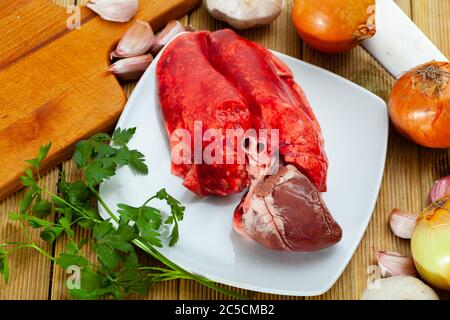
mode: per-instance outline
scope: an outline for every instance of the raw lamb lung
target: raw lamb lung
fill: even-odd
[[[257,129],[263,128],[279,130],[280,146],[280,153],[284,161],[296,166],[309,177],[321,192],[326,191],[326,178],[328,166],[327,158],[324,150],[321,129],[303,92],[293,79],[293,75],[287,66],[262,46],[241,37],[229,29],[223,29],[209,35],[209,53],[210,60],[214,67],[232,83],[246,99],[253,118],[253,126]]]
[[[209,32],[197,32],[183,34],[170,44],[164,51],[157,66],[157,72],[159,96],[167,130],[169,137],[173,138],[172,133],[177,129],[187,129],[193,139],[194,135],[194,125],[196,121],[201,121],[203,125],[201,134],[209,128],[225,130],[230,129],[241,129],[246,130],[251,127],[251,117],[245,101],[238,90],[221,74],[211,65],[208,59],[209,52],[208,43]],[[172,173],[184,179],[183,185],[198,195],[216,195],[223,196],[242,191],[249,183],[244,164],[217,164],[195,163],[192,152],[191,164],[181,164],[172,162]],[[171,150],[181,142],[175,139],[170,139]],[[191,138],[191,144],[186,147],[193,152],[195,143]],[[203,146],[207,145],[206,141]]]
[[[263,47],[241,37],[229,29],[212,32],[187,33],[175,39],[163,53],[157,67],[157,74],[160,99],[169,135],[177,128],[186,128],[194,135],[193,125],[195,120],[203,122],[203,131],[209,128],[222,129],[233,128],[278,129],[280,140],[279,150],[284,161],[295,165],[310,178],[320,191],[326,191],[327,158],[323,146],[323,140],[320,127],[303,92],[293,79],[291,71],[278,59]],[[172,164],[172,172],[184,179],[184,185],[192,191],[200,195],[224,195],[241,191],[248,183],[247,176],[240,173],[243,167],[234,165],[184,165]]]
[[[275,175],[266,175],[265,169],[273,166],[252,166],[248,164],[235,164],[177,163],[172,160],[172,173],[184,179],[183,185],[200,196],[213,195],[224,196],[241,191],[250,185],[249,190],[235,211],[234,218],[234,229],[242,235],[272,249],[292,251],[313,251],[322,249],[339,241],[343,231],[333,219],[321,198],[319,191],[326,191],[326,181],[328,165],[320,126],[301,88],[296,84],[289,68],[265,48],[239,36],[231,30],[225,29],[212,33],[204,31],[183,34],[169,44],[162,54],[157,67],[157,80],[160,100],[172,152],[181,144],[172,134],[179,129],[184,129],[194,138],[196,121],[202,121],[202,133],[208,129],[219,129],[224,133],[226,129],[279,129],[280,146],[268,146],[270,153],[279,151],[281,158],[280,168]],[[184,142],[184,148],[194,151],[194,141]],[[232,150],[232,156],[236,161],[238,150]],[[226,154],[224,148],[218,154]],[[203,149],[209,143],[203,142]]]

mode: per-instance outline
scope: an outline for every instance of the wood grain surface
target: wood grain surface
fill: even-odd
[[[373,218],[363,239],[350,263],[336,284],[325,295],[305,299],[359,299],[362,291],[366,286],[369,275],[368,267],[375,264],[374,251],[379,250],[391,250],[410,255],[409,243],[393,236],[387,224],[387,217],[393,207],[418,212],[426,205],[426,196],[433,181],[441,176],[450,174],[450,150],[432,150],[419,147],[401,138],[393,128],[390,133],[388,155],[383,183]],[[327,69],[347,78],[372,91],[386,100],[395,80],[363,49],[358,47],[350,52],[338,55],[327,55],[316,52],[303,43],[297,36],[290,21],[290,7],[293,1],[289,0],[280,17],[270,26],[239,32],[244,36],[260,43],[271,49],[277,50]],[[48,262],[45,258],[31,251],[20,251],[12,259],[12,272],[9,285],[5,287],[0,281],[0,299],[67,299],[64,271]],[[450,25],[447,18],[450,13],[450,0],[395,0],[402,8],[446,55],[450,57]],[[227,298],[191,281],[182,280],[170,282],[155,286],[147,296],[132,296],[136,299],[210,299]],[[17,238],[16,225],[7,221],[7,213],[16,209],[21,191],[0,202],[0,242]],[[181,19],[184,24],[191,24],[198,30],[204,29],[215,30],[227,26],[211,18],[202,6]],[[56,189],[59,171],[64,170],[71,179],[78,175],[72,162],[68,161],[47,173],[43,182],[50,188]],[[304,299],[300,297],[286,297],[240,290],[253,299]],[[62,241],[47,249],[54,254],[58,254],[63,247]],[[155,264],[147,255],[140,253],[142,263]],[[130,94],[135,83],[124,84],[125,93]],[[441,298],[446,300],[450,297],[448,292],[439,291]],[[80,232],[77,237],[86,236]],[[64,0],[58,2],[64,4]]]
[[[42,168],[46,170],[68,158],[72,150],[72,146],[79,140],[96,132],[113,129],[126,101],[126,97],[114,75],[105,69],[110,64],[109,57],[111,49],[133,22],[125,23],[114,23],[103,20],[89,10],[81,10],[81,25],[80,30],[69,30],[66,25],[66,21],[70,16],[64,7],[58,6],[47,0],[29,0],[27,1],[11,1],[0,5],[0,32],[4,37],[6,45],[2,45],[0,51],[0,102],[2,106],[0,113],[0,153],[2,153],[2,165],[0,169],[0,200],[20,186],[19,177],[25,167],[24,160],[31,158],[39,147],[48,141],[52,141],[52,148]],[[200,0],[154,0],[141,1],[136,19],[149,21],[155,31],[172,19],[180,17],[199,4]]]

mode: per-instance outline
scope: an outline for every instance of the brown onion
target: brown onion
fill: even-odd
[[[450,64],[447,62],[438,62],[432,61],[413,69],[406,73],[398,80],[393,89],[389,102],[389,112],[393,123],[400,133],[417,144],[432,148],[450,148],[450,87],[449,83],[450,73]]]
[[[292,19],[297,31],[304,41],[317,50],[329,53],[336,53],[350,50],[356,46],[362,41],[371,37],[375,34],[376,30],[375,21],[375,0],[295,0],[292,12]]]

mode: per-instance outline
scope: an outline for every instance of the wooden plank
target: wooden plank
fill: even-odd
[[[113,45],[133,22],[125,23],[113,23],[97,17],[83,23],[80,30],[45,35],[41,44],[33,44],[32,49],[0,67],[0,102],[2,106],[0,117],[0,151],[3,155],[3,164],[0,170],[0,199],[21,187],[18,178],[24,167],[23,160],[32,157],[41,144],[52,141],[53,147],[43,164],[42,170],[47,170],[68,157],[75,142],[95,132],[107,130],[112,128],[120,115],[126,99],[114,75],[104,69],[110,64],[108,57]],[[200,3],[200,0],[155,0],[145,2],[141,1],[136,19],[149,21],[156,30],[172,19],[181,16]],[[32,11],[39,11],[39,4],[44,11],[48,8],[56,8],[57,12],[48,12],[52,18],[59,21],[61,8],[44,0],[33,0],[37,7]],[[28,41],[28,37],[17,38],[13,34],[9,36],[19,46]],[[8,21],[1,25],[2,29],[18,28],[22,26]],[[32,28],[33,17],[29,15],[22,25]]]
[[[68,15],[64,7],[74,3],[74,0],[57,0],[53,6],[49,0],[17,0],[15,1],[2,1],[0,5],[0,30],[3,42],[0,48],[0,68],[2,68],[7,64],[11,63],[42,46],[50,40],[63,34],[69,32],[66,25]],[[81,12],[83,21],[87,21],[96,15],[89,10],[83,8]]]
[[[422,0],[412,0],[412,11],[415,22],[421,29],[437,46],[448,57],[450,57],[450,26],[448,18],[450,11],[450,2],[447,0],[436,0],[432,1]],[[436,179],[445,176],[450,175],[450,149],[435,150],[426,148],[419,148],[420,167],[421,179],[421,199],[423,208],[427,205],[426,201],[430,187]],[[440,295],[442,299],[450,299],[450,292],[440,291]]]
[[[50,277],[52,269],[52,264],[44,257],[35,251],[29,250],[24,251],[20,251],[12,257],[11,264],[11,279],[6,287],[3,283],[0,287],[0,300],[9,299],[27,299],[31,300],[38,299],[48,299],[50,292]],[[40,20],[40,24],[45,27],[48,33],[52,33],[61,32],[62,28],[65,28],[65,19],[52,19],[53,14],[48,14],[48,11],[35,8],[37,2],[31,2],[27,0],[10,2],[2,2],[0,9],[0,25],[4,25],[6,19],[14,18],[17,20],[23,19],[25,15],[32,15],[36,20]],[[40,30],[32,29],[28,28],[20,28],[19,33],[11,34],[11,44],[0,47],[0,66],[4,61],[9,61],[23,54],[34,46],[42,45],[44,33]],[[20,191],[1,202],[0,203],[0,242],[9,241],[15,238],[23,241],[23,237],[17,238],[20,233],[18,229],[17,223],[11,223],[7,222],[7,213],[17,210],[18,203],[24,192]],[[43,177],[43,183],[50,190],[55,192],[60,170],[56,168]],[[26,36],[31,40],[18,47],[14,40],[15,36],[22,38]],[[66,6],[72,4],[73,0],[58,0],[54,2],[60,6]],[[38,240],[39,236],[38,232],[32,232],[32,240]],[[62,12],[66,12],[56,7],[48,7],[48,10]],[[52,252],[52,246],[46,245],[45,248],[48,252]],[[7,34],[3,33],[4,37],[8,39]],[[3,50],[11,50],[8,52]]]
[[[9,283],[6,286],[0,278],[0,300],[15,300],[19,299],[36,300],[43,300],[48,299],[50,284],[51,261],[36,251],[29,249],[23,249],[15,252],[10,259],[10,267],[11,271]],[[17,212],[18,204],[24,192],[19,192],[0,203],[0,243],[12,241],[27,242],[26,238],[21,231],[18,222],[8,222],[8,212]],[[55,168],[42,178],[42,185],[54,193],[56,190],[56,183],[58,180],[59,169]],[[30,230],[31,238],[35,242],[49,253],[52,254],[52,246],[47,244],[39,238],[39,230]]]

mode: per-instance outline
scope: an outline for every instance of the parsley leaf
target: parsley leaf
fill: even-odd
[[[115,163],[107,159],[95,160],[84,168],[85,181],[88,186],[96,186],[113,176],[116,172],[117,166]]]
[[[162,243],[160,239],[160,230],[162,223],[162,212],[154,207],[147,206],[148,202],[155,198],[166,201],[171,210],[171,215],[165,219],[164,224],[169,226],[171,229],[169,246],[175,245],[179,239],[179,222],[183,220],[185,207],[176,199],[169,194],[165,189],[161,189],[142,206],[140,207],[134,207],[124,204],[118,204],[118,212],[121,216],[126,218],[136,224],[141,237],[152,245],[158,247],[162,247]]]
[[[48,201],[43,199],[39,199],[35,204],[33,208],[32,207],[32,212],[36,214],[41,217],[47,216],[47,215],[51,213],[52,209],[52,203]]]
[[[148,168],[144,161],[144,155],[140,152],[136,150],[129,150],[125,148],[126,149],[124,149],[118,153],[118,156],[122,156],[126,159],[126,163],[134,172],[135,173],[140,175],[144,175],[148,174]]]
[[[126,146],[134,135],[136,131],[136,128],[132,128],[126,129],[117,128],[114,133],[112,139],[113,144],[122,147]]]
[[[120,286],[124,288],[124,293],[127,295],[133,293],[145,294],[149,289],[151,285],[151,278],[149,277],[147,272],[139,269],[140,267],[136,253],[133,252],[124,259],[123,267],[117,275],[117,279],[116,280]]]
[[[102,149],[101,145],[108,143],[110,140],[110,136],[106,134],[102,133],[101,134],[97,134],[93,136],[87,140],[82,140],[78,142],[75,146],[75,151],[72,159],[73,159],[79,168],[83,168],[87,166],[92,160],[96,155],[97,151]]]
[[[64,269],[66,269],[70,267],[71,266],[75,265],[79,267],[83,267],[88,266],[89,262],[85,257],[78,255],[66,253],[62,253],[55,262]]]
[[[94,245],[94,250],[96,253],[99,260],[104,268],[109,269],[113,269],[117,267],[121,260],[121,253],[130,253],[135,249],[130,242],[138,237],[138,232],[136,228],[126,223],[121,223],[116,230],[109,221],[104,221],[94,226],[93,232],[96,242]]]
[[[64,230],[64,228],[60,226],[50,226],[52,227],[47,227],[43,230],[41,231],[40,235],[41,239],[51,244],[58,238]]]
[[[71,289],[70,292],[71,297],[76,298],[74,299],[90,300],[98,299],[110,296],[111,292],[110,284],[111,280],[108,278],[107,274],[103,274],[95,272],[88,266],[81,269],[81,289]]]
[[[29,189],[25,191],[24,196],[20,201],[19,204],[19,212],[26,212],[27,210],[30,206],[32,204],[34,192],[32,189]]]
[[[118,212],[123,219],[126,219],[134,222],[137,227],[139,231],[140,236],[151,244],[158,247],[163,247],[160,238],[159,240],[160,234],[158,231],[161,225],[162,221],[161,212],[154,208],[147,206],[143,206],[138,208],[134,207],[124,204],[118,204],[119,209]]]
[[[179,238],[179,222],[183,220],[184,216],[185,207],[181,205],[181,203],[176,199],[169,194],[167,192],[165,189],[161,189],[156,195],[157,198],[161,200],[165,200],[168,205],[170,206],[171,210],[171,215],[165,221],[166,225],[172,226],[171,237],[170,241],[169,246],[173,246],[178,242]]]
[[[51,143],[46,144],[48,145],[44,145],[40,147],[37,157],[34,159],[26,160],[26,162],[32,165],[36,170],[37,171],[39,171],[39,167],[41,166],[42,161],[46,158],[51,147]]]
[[[179,201],[173,197],[169,194],[167,192],[165,189],[160,189],[162,190],[158,191],[156,195],[158,199],[163,200],[165,200],[169,206],[170,206],[172,215],[179,221],[183,221],[184,215],[185,207],[181,205],[180,201]]]
[[[20,178],[22,185],[31,189],[35,192],[39,192],[39,188],[36,181],[35,181],[32,170],[29,168],[27,168],[24,170],[25,176],[21,176]]]
[[[0,273],[1,275],[2,273],[5,284],[7,284],[9,280],[9,268],[8,253],[7,251],[0,248]]]
[[[38,217],[25,214],[9,213],[8,218],[12,221],[27,221],[30,227],[34,228],[38,228],[47,227],[53,226],[53,223],[47,220],[39,218]]]
[[[144,161],[144,155],[138,151],[128,149],[127,144],[131,139],[135,132],[136,128],[127,129],[123,130],[119,128],[114,133],[112,139],[109,135],[103,134],[97,134],[87,140],[82,140],[76,144],[73,159],[79,168],[83,169],[84,173],[84,182],[90,187],[94,187],[115,175],[116,171],[119,166],[128,165],[136,174],[148,174],[148,168]]]
[[[77,181],[70,184],[66,179],[65,173],[62,173],[58,184],[58,188],[63,198],[73,205],[85,207],[86,204],[94,195],[85,183],[81,181]]]

